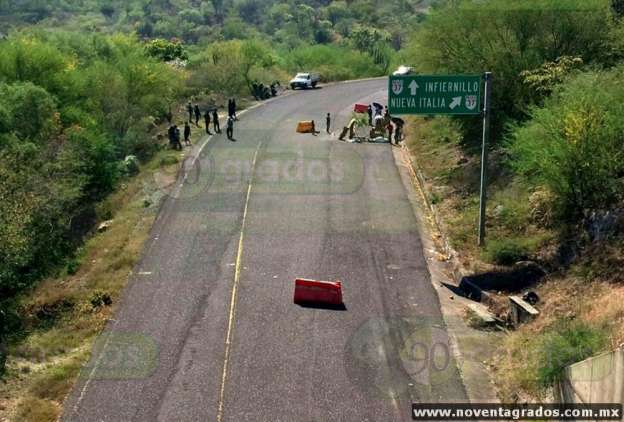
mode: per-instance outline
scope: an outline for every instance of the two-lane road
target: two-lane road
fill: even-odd
[[[351,144],[337,141],[337,133],[349,120],[354,102],[387,102],[387,80],[373,80],[331,86],[286,96],[245,113],[235,127],[236,143],[217,135],[206,147],[183,187],[164,205],[143,258],[128,287],[120,307],[65,406],[65,420],[86,421],[409,421],[411,402],[463,401],[467,398],[449,347],[437,297],[431,285],[415,218],[388,144]],[[304,308],[291,303],[295,277],[343,281],[346,311]],[[303,135],[294,132],[297,121],[315,119],[320,131],[327,111],[333,114],[335,134]]]

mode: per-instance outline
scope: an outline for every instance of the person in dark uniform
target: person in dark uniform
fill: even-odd
[[[185,122],[184,135],[184,137],[185,145],[191,146],[190,136],[191,138],[191,128],[188,122]]]
[[[212,112],[212,117],[214,128],[215,133],[221,133],[221,132],[218,113],[216,107]]]
[[[327,113],[326,120],[326,131],[329,135],[330,132],[331,124],[331,114],[329,113]]]
[[[212,133],[210,131],[211,116],[209,111],[206,111],[205,116],[204,114],[206,132],[208,135],[212,135]]]
[[[168,136],[170,148],[175,149],[175,125],[172,124],[168,129]]]
[[[195,122],[196,126],[199,126],[199,122],[201,117],[201,112],[199,106],[196,104],[194,108],[195,118]]]
[[[189,101],[187,105],[187,109],[189,117],[188,120],[189,123],[193,121],[193,107],[191,102]]]
[[[228,117],[232,117],[233,118],[235,114],[235,110],[234,101],[231,97],[228,101]]]
[[[178,129],[177,125],[174,125],[174,148],[178,150],[182,150],[183,148],[181,142],[181,136],[179,128]]]
[[[228,139],[233,140],[234,121],[234,117],[233,116],[229,116],[227,120],[227,126],[226,131]]]
[[[368,122],[369,126],[372,126],[373,124],[372,120],[373,112],[372,107],[370,104],[367,109],[368,118]]]

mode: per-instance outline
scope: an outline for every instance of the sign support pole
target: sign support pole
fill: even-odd
[[[492,76],[491,72],[485,72],[484,76],[485,84],[485,89],[483,115],[483,127],[482,146],[481,169],[480,196],[480,207],[478,235],[478,245],[483,246],[485,242],[486,230],[486,220],[487,184],[488,148],[490,133],[490,116],[492,81]]]

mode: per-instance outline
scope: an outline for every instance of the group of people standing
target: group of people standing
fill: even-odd
[[[194,123],[196,127],[200,127],[199,123],[202,117],[202,113],[198,104],[193,105],[189,100],[187,107],[188,118],[184,125],[184,142],[186,146],[191,146],[191,124]],[[221,133],[218,111],[217,107],[212,107],[204,112],[203,116],[205,125],[206,134],[211,135],[213,134],[210,129],[212,124],[213,130],[216,135]],[[233,141],[234,121],[237,120],[236,111],[236,103],[234,99],[228,99],[228,116],[226,124],[226,132],[228,139]],[[173,149],[182,150],[183,148],[181,141],[181,132],[177,125],[173,124],[168,128],[168,135],[170,144]]]

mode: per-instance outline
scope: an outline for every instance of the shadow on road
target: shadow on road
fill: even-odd
[[[299,306],[303,308],[314,309],[331,310],[338,311],[348,311],[347,307],[343,304],[339,305],[332,305],[320,303],[315,303],[311,302],[309,303],[302,303],[298,304]]]

